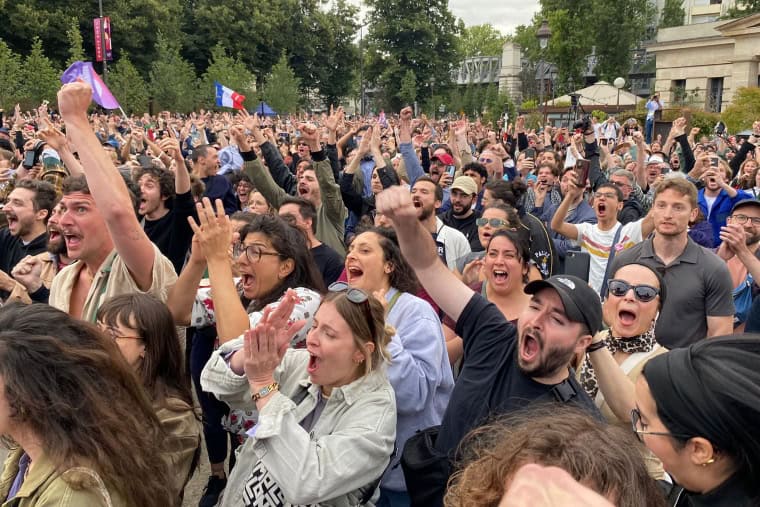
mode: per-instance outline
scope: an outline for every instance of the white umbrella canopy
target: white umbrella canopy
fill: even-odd
[[[581,105],[585,107],[604,106],[614,106],[618,105],[618,89],[614,86],[604,81],[599,81],[588,87],[575,91],[576,94],[580,95],[579,100]],[[634,94],[622,89],[621,88],[619,102],[620,106],[635,106],[642,99]],[[564,95],[546,102],[546,106],[553,106],[556,104],[568,104],[571,100],[570,95]]]

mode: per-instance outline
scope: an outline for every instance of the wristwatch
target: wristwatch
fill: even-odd
[[[591,353],[606,347],[606,342],[605,340],[601,340],[599,341],[591,344],[587,347],[586,351],[587,353]]]
[[[252,402],[256,402],[262,398],[265,397],[275,391],[279,391],[279,382],[274,382],[264,387],[252,395]]]

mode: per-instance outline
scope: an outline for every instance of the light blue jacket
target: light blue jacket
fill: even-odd
[[[403,159],[409,180],[410,188],[414,186],[414,184],[418,178],[425,175],[424,171],[412,143],[401,143],[398,147]],[[450,188],[448,187],[443,188],[443,198],[441,207],[436,210],[436,214],[446,212],[450,207]]]
[[[397,330],[389,346],[391,361],[387,370],[388,378],[395,391],[397,410],[396,455],[392,458],[390,466],[383,477],[381,486],[394,491],[407,491],[400,463],[400,456],[407,439],[419,430],[440,424],[454,386],[454,382],[440,321],[429,303],[409,293],[401,293],[388,313],[387,322]],[[385,296],[389,303],[398,291],[392,287]]]

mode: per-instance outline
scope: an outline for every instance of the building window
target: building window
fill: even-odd
[[[672,95],[672,101],[674,105],[683,105],[686,97],[686,79],[676,80],[671,81],[671,86],[670,91]]]
[[[706,110],[713,112],[720,112],[722,105],[723,86],[724,78],[712,78],[708,79],[708,94],[706,104]]]

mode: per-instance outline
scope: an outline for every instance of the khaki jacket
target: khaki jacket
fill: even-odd
[[[201,445],[201,424],[192,407],[180,399],[174,398],[168,398],[162,405],[153,407],[167,437],[165,444],[166,448],[163,454],[163,458],[170,472],[170,476],[173,480],[171,486],[174,498],[181,499],[184,488],[190,477],[191,469]]]
[[[40,276],[42,283],[46,288],[51,289],[53,279],[58,271],[58,262],[56,256],[48,252],[43,252],[33,257],[35,257],[41,261],[42,269]],[[29,305],[32,301],[25,286],[16,281],[14,288],[8,298],[8,301],[20,301]]]
[[[52,463],[44,456],[36,461],[30,470],[15,498],[5,501],[18,472],[18,463],[24,451],[19,448],[12,451],[5,463],[0,479],[0,499],[3,507],[26,507],[45,506],[68,507],[128,507],[127,502],[117,493],[108,489],[96,471],[82,467],[69,469],[61,473],[56,471]],[[89,488],[76,489],[66,480],[73,481],[82,479],[87,480]]]

